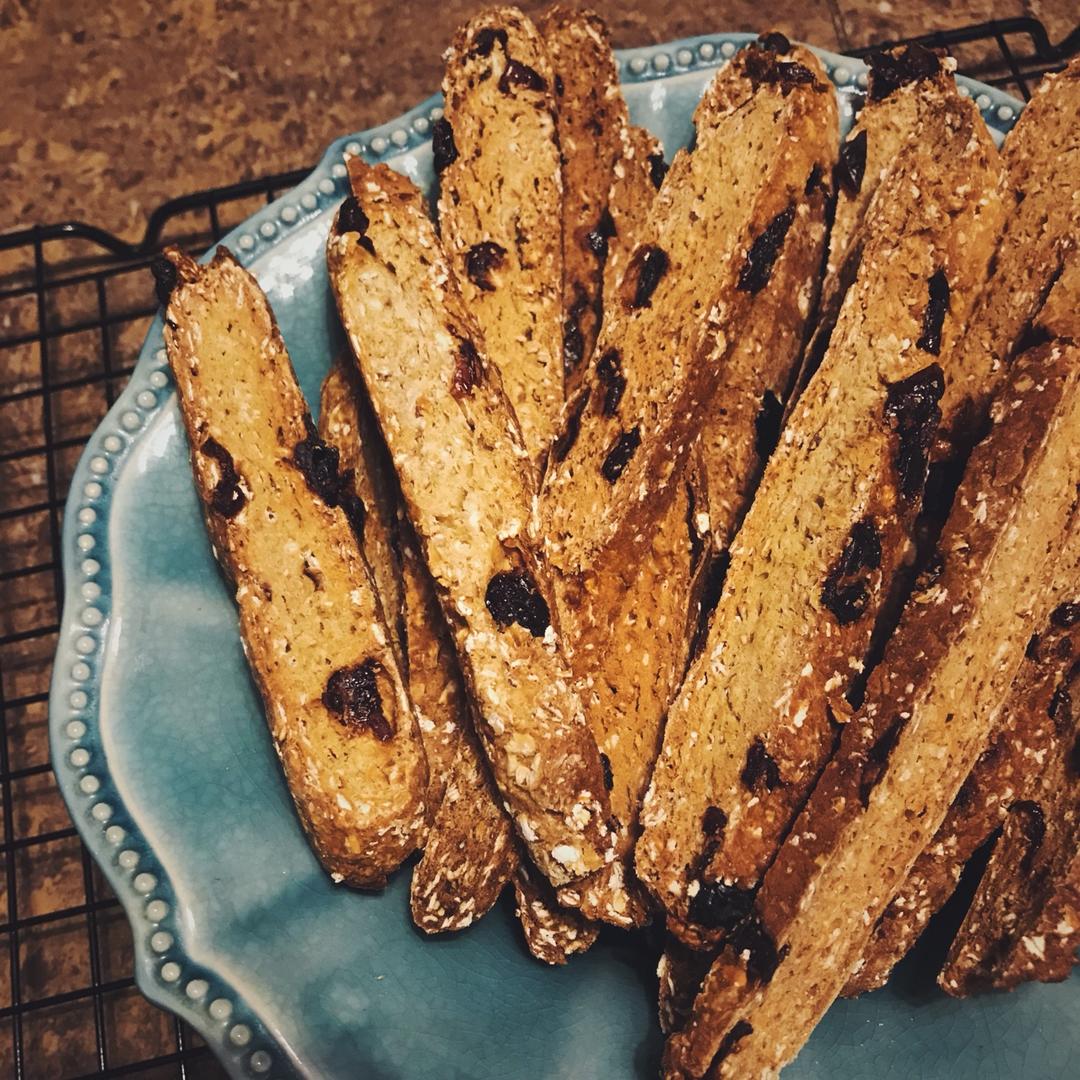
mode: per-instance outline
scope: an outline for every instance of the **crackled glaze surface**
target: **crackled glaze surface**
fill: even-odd
[[[636,943],[613,934],[565,970],[545,970],[525,955],[508,902],[463,936],[425,942],[409,923],[405,872],[379,897],[351,894],[331,886],[307,848],[285,791],[241,652],[232,602],[213,563],[188,470],[186,448],[156,323],[132,380],[86,449],[71,489],[64,538],[67,596],[50,706],[53,761],[75,822],[124,903],[134,929],[139,985],[154,1001],[182,1014],[204,1035],[234,1075],[408,1078],[605,1078],[655,1075],[660,1050],[651,959]],[[835,1007],[788,1075],[806,1078],[867,1075],[976,1077],[1006,1061],[1008,1075],[1058,1077],[1080,1053],[1080,1037],[1065,1021],[1076,1003],[1075,988],[1031,987],[1009,997],[959,1004],[902,979],[883,993]],[[312,402],[339,340],[322,257],[329,213],[343,195],[345,154],[387,161],[425,186],[431,183],[430,124],[440,114],[433,98],[394,123],[336,142],[311,178],[241,226],[225,242],[255,272],[274,306],[305,393]],[[749,35],[715,35],[619,54],[632,114],[662,137],[669,155],[689,137],[691,111],[709,74]],[[1015,120],[1018,102],[969,83],[989,123],[1002,133]],[[824,55],[843,95],[857,91],[863,70],[859,62]]]

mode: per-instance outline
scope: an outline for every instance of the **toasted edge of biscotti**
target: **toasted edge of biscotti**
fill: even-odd
[[[241,638],[294,803],[319,859],[337,881],[377,888],[416,846],[424,825],[427,770],[417,725],[371,578],[354,533],[364,511],[338,467],[338,454],[321,442],[309,415],[268,302],[252,276],[222,247],[210,263],[201,266],[172,248],[155,267],[160,285],[170,289],[164,333],[181,413],[189,439],[196,488],[210,520],[216,555],[235,583]]]

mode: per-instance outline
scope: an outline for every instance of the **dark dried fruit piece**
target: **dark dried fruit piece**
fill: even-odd
[[[609,211],[605,208],[601,215],[595,228],[586,234],[586,242],[589,248],[601,262],[606,261],[608,250],[608,240],[617,235],[615,224]]]
[[[948,282],[943,270],[939,268],[928,281],[928,302],[923,315],[923,334],[916,343],[917,347],[933,355],[939,355],[941,346],[941,334],[945,316],[949,307],[950,292]]]
[[[219,478],[210,496],[210,506],[213,511],[226,518],[234,518],[246,505],[247,497],[240,486],[240,478],[231,455],[217,440],[209,436],[202,445],[199,451],[217,462],[219,469]]]
[[[322,440],[310,415],[305,415],[304,420],[307,433],[305,438],[294,447],[292,461],[300,470],[309,489],[331,507],[339,505],[342,483],[339,473],[339,453],[336,447],[329,446]]]
[[[574,283],[575,298],[564,321],[563,330],[563,359],[564,371],[568,374],[576,370],[584,358],[585,344],[580,325],[581,316],[589,305],[589,298],[583,286],[579,283]]]
[[[901,493],[909,499],[920,493],[925,482],[929,452],[934,442],[941,417],[939,402],[944,392],[944,375],[940,366],[934,362],[906,379],[888,385],[884,414],[897,436],[897,448],[894,458]]]
[[[853,524],[846,544],[836,565],[835,572],[840,576],[851,576],[863,569],[874,570],[881,566],[882,551],[879,534],[872,520],[867,517]]]
[[[546,91],[547,87],[546,82],[540,74],[532,68],[512,58],[508,58],[506,65],[497,85],[501,93],[508,94],[513,86],[540,92]]]
[[[465,259],[467,276],[472,283],[484,291],[494,291],[494,286],[490,279],[491,269],[500,269],[504,262],[507,252],[505,248],[493,241],[483,241],[474,245],[467,251]]]
[[[488,57],[491,53],[494,45],[497,40],[505,52],[508,42],[508,35],[506,30],[502,28],[483,27],[474,34],[470,51],[470,55],[476,57]]]
[[[754,90],[766,84],[779,86],[782,95],[786,97],[795,87],[801,85],[816,84],[818,89],[826,89],[818,83],[813,72],[803,64],[795,62],[779,62],[773,52],[758,46],[751,46],[746,52],[746,70]]]
[[[762,739],[758,737],[748,750],[745,763],[740,778],[745,787],[751,791],[759,791],[763,785],[766,790],[771,791],[783,783],[777,763],[769,754]]]
[[[631,429],[620,434],[606,456],[601,467],[601,472],[603,476],[610,484],[614,484],[620,477],[640,444],[640,428],[636,426]]]
[[[648,155],[647,159],[649,166],[649,173],[651,182],[656,189],[660,188],[668,170],[668,165],[664,158],[663,153],[659,152]]]
[[[874,743],[868,752],[863,767],[859,790],[859,798],[864,809],[868,808],[870,794],[883,775],[888,759],[897,743],[906,722],[902,717],[897,717],[886,730]]]
[[[366,250],[374,256],[375,252],[374,245],[366,233],[370,223],[369,219],[354,196],[350,195],[342,203],[335,222],[337,234],[344,234],[354,232],[360,235],[359,243]]]
[[[759,36],[756,43],[762,48],[776,54],[785,54],[791,52],[791,44],[788,38],[780,32],[772,31]]]
[[[621,364],[621,357],[618,349],[613,347],[604,352],[597,364],[596,370],[597,376],[606,389],[601,409],[602,415],[609,418],[615,416],[626,388],[626,380],[622,373]]]
[[[870,597],[868,585],[864,578],[858,578],[850,582],[840,582],[827,579],[821,597],[822,604],[830,610],[841,626],[847,625],[858,620],[866,611]]]
[[[867,148],[867,132],[864,128],[854,136],[845,141],[841,147],[836,169],[840,186],[853,196],[860,191],[865,171]]]
[[[179,281],[178,272],[174,263],[164,255],[157,255],[151,262],[150,267],[155,283],[155,292],[161,307],[167,307],[172,293]]]
[[[469,339],[459,339],[459,345],[450,387],[452,396],[458,399],[472,395],[473,388],[483,380],[483,366],[475,345]]]
[[[770,279],[774,265],[794,217],[795,210],[793,204],[773,218],[758,237],[752,243],[747,253],[745,262],[740,272],[737,286],[739,290],[755,294],[765,287]]]
[[[433,123],[432,132],[432,139],[434,167],[437,174],[442,172],[457,159],[458,154],[451,125],[445,118],[440,118]]]
[[[783,405],[771,390],[767,390],[763,395],[760,408],[755,418],[755,450],[760,461],[764,462],[772,453],[779,441],[783,414]]]
[[[736,954],[748,954],[746,960],[746,970],[748,980],[761,986],[767,985],[771,980],[781,959],[773,939],[757,916],[750,916],[738,925],[729,937],[729,943]]]
[[[614,781],[611,763],[609,757],[602,751],[599,755],[602,769],[604,782],[606,790],[611,791],[614,785]]]
[[[1021,815],[1021,828],[1027,842],[1028,848],[1021,863],[1024,874],[1030,874],[1036,856],[1045,838],[1046,828],[1045,816],[1040,804],[1029,800],[1015,802],[1010,809],[1010,813]]]
[[[1073,628],[1080,620],[1080,602],[1065,602],[1060,605],[1051,613],[1050,620],[1055,626],[1065,629]]]
[[[688,910],[689,917],[695,923],[707,929],[732,930],[752,911],[757,889],[716,881],[706,881],[702,880],[697,894],[691,898]]]
[[[525,570],[502,571],[493,576],[486,589],[485,602],[492,617],[499,626],[504,629],[515,622],[536,637],[543,637],[550,623],[550,613],[547,603],[539,592],[531,575]]]
[[[710,837],[716,837],[723,832],[728,822],[728,816],[720,807],[709,805],[703,815],[702,823],[703,832]]]
[[[903,85],[934,76],[940,71],[940,61],[936,54],[919,45],[913,44],[891,53],[873,51],[867,59],[870,70],[868,97],[870,101],[880,101]]]
[[[388,741],[394,736],[393,728],[384,714],[376,677],[380,667],[374,659],[368,658],[359,665],[341,668],[332,673],[327,681],[322,700],[326,708],[337,715],[346,727],[369,731],[380,741]]]
[[[712,1075],[717,1065],[731,1055],[740,1040],[753,1033],[753,1026],[747,1020],[739,1020],[723,1038],[713,1059],[709,1074]]]
[[[562,431],[553,442],[551,451],[554,461],[560,463],[564,461],[575,444],[580,431],[581,419],[590,397],[591,392],[590,388],[586,388],[579,396],[567,415],[565,426]]]
[[[842,627],[857,620],[865,613],[870,597],[868,577],[861,572],[879,569],[882,556],[880,538],[873,522],[869,519],[863,519],[853,524],[843,550],[826,577],[821,594],[821,602],[834,616]]]
[[[1056,689],[1048,705],[1047,710],[1048,715],[1053,722],[1058,735],[1065,735],[1072,725],[1072,700],[1070,690],[1067,682],[1063,682]]]
[[[626,282],[635,281],[633,296],[627,305],[631,310],[650,306],[652,296],[660,281],[667,272],[670,264],[668,254],[659,247],[646,245],[636,249],[624,276]]]

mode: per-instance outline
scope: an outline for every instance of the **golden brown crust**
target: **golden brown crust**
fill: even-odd
[[[601,313],[607,203],[616,160],[621,155],[621,133],[627,122],[627,110],[619,83],[618,70],[604,22],[595,12],[556,5],[546,12],[538,24],[552,67],[563,182],[562,217],[563,257],[563,328],[562,351],[566,397],[570,397],[580,382],[597,338]]]
[[[944,566],[933,603],[909,605],[879,667],[872,674],[864,705],[844,729],[839,746],[769,871],[736,943],[717,960],[695,1004],[693,1022],[668,1044],[672,1075],[720,1077],[771,1074],[792,1058],[844,984],[892,893],[941,822],[992,729],[1005,692],[1018,670],[1030,632],[1048,617],[1051,598],[1047,585],[1055,559],[1080,559],[1080,527],[1075,482],[1080,473],[1080,356],[1073,347],[1047,346],[1022,356],[993,410],[994,428],[974,452],[939,544]],[[737,1024],[742,1035],[721,1059],[713,1060]]]
[[[560,907],[551,888],[527,861],[522,861],[514,878],[516,909],[529,951],[535,958],[550,965],[565,965],[571,956],[588,950],[595,941],[599,931],[598,925],[587,920],[578,912]]]
[[[241,635],[295,806],[320,860],[338,881],[377,888],[415,847],[424,825],[427,771],[418,729],[372,582],[343,508],[341,475],[326,467],[313,484],[308,466],[315,454],[327,465],[267,300],[252,277],[221,247],[212,262],[202,267],[172,248],[167,254],[178,279],[165,313],[165,337],[192,456],[196,487],[212,522],[216,553],[235,583]]]
[[[995,242],[1002,212],[1000,162],[976,109],[956,94],[880,189],[859,276],[847,295],[825,360],[796,407],[731,550],[731,563],[702,655],[690,670],[668,717],[663,746],[643,808],[636,858],[637,873],[668,911],[672,930],[692,943],[722,934],[724,921],[715,911],[746,902],[833,748],[836,726],[848,713],[844,696],[863,663],[875,618],[907,551],[926,471],[914,439],[934,434],[935,402],[954,367],[957,342]],[[931,280],[943,272],[951,293],[936,351],[922,340]],[[937,163],[942,146],[964,183]],[[691,913],[696,909],[714,925],[706,927]]]
[[[469,692],[480,714],[478,732],[497,784],[534,861],[549,878],[561,885],[601,867],[610,857],[609,806],[599,756],[559,645],[553,594],[530,525],[534,489],[528,457],[494,366],[488,363],[480,330],[467,310],[416,186],[384,166],[373,168],[354,158],[349,167],[354,199],[339,215],[327,245],[330,275],[341,316],[399,474],[403,495],[453,633]]]
[[[576,438],[554,457],[544,482],[545,528],[548,556],[559,571],[569,575],[588,569],[604,547],[647,535],[647,524],[680,476],[696,429],[699,403],[711,398],[732,339],[739,336],[752,294],[772,265],[759,257],[770,246],[765,231],[800,200],[815,164],[831,160],[837,125],[835,97],[816,58],[804,50],[794,50],[791,61],[780,61],[763,47],[745,50],[720,72],[696,112],[698,137],[694,153],[679,153],[656,199],[617,296],[608,298],[593,371],[585,385],[593,398],[581,414]],[[600,370],[608,353],[619,366],[619,393],[614,401]],[[809,81],[790,83],[782,79],[783,63],[795,63]],[[736,157],[720,150],[734,143],[747,149]]]
[[[563,401],[562,346],[562,191],[552,71],[544,45],[533,23],[517,9],[503,6],[486,9],[458,31],[447,54],[443,85],[445,114],[436,133],[440,228],[446,255],[457,276],[463,298],[483,332],[491,361],[499,368],[531,457],[537,461],[548,448]]]

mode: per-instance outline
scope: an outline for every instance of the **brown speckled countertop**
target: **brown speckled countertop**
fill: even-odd
[[[4,61],[0,68],[0,95],[5,113],[0,138],[0,230],[76,217],[132,238],[140,234],[151,209],[167,198],[240,179],[311,165],[333,137],[388,120],[438,88],[441,54],[455,27],[479,7],[477,0],[441,0],[437,4],[380,0],[262,3],[239,0],[192,0],[185,4],[124,0],[102,5],[56,0],[0,0]],[[1076,0],[964,0],[947,4],[882,0],[731,0],[711,6],[688,0],[641,0],[636,4],[599,0],[592,5],[608,20],[616,46],[640,45],[720,29],[758,30],[771,25],[803,40],[840,51],[881,40],[1000,17],[1028,14],[1040,17],[1056,40],[1076,23]],[[520,5],[531,13],[545,5],[531,0]]]

